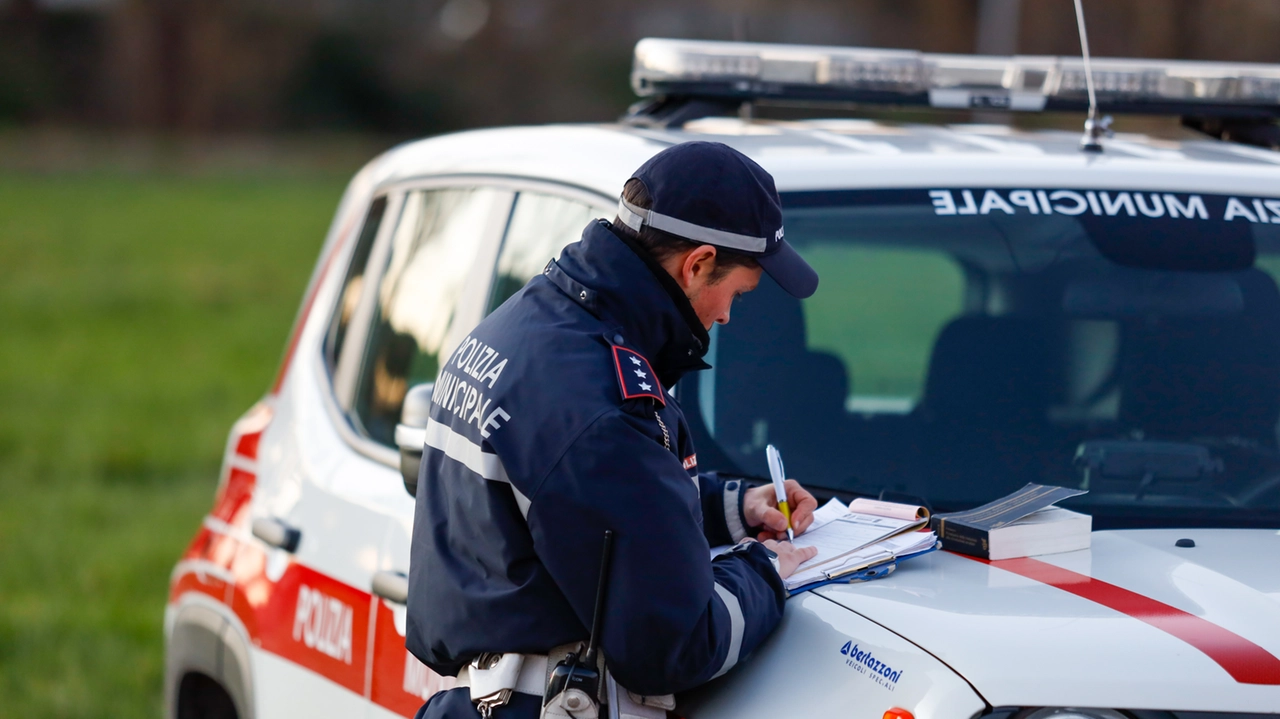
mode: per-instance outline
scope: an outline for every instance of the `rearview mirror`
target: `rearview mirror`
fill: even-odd
[[[433,381],[414,386],[406,394],[401,413],[401,421],[397,426],[395,432],[395,440],[400,452],[400,468],[405,488],[409,495],[415,497],[425,440],[426,429],[434,387]]]
[[[1078,218],[1095,248],[1111,262],[1129,268],[1180,271],[1232,271],[1243,270],[1253,266],[1257,253],[1251,221],[1195,221],[1176,217],[1171,214],[1156,218],[1143,215],[1128,217],[1121,215],[1111,216],[1083,215]]]
[[[1067,284],[1063,297],[1063,309],[1070,317],[1139,318],[1150,316],[1189,317],[1210,317],[1235,315],[1243,312],[1244,302],[1242,290],[1233,275],[1221,273],[1198,273],[1142,270],[1116,267],[1108,272],[1076,278]]]

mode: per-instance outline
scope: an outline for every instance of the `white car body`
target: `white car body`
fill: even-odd
[[[240,719],[297,716],[411,716],[426,697],[452,683],[431,673],[403,649],[405,606],[373,594],[374,583],[407,572],[414,503],[402,484],[396,451],[362,436],[345,418],[342,395],[353,379],[340,360],[333,371],[324,361],[325,344],[361,224],[373,198],[386,195],[390,218],[408,188],[482,183],[507,194],[531,187],[578,201],[608,219],[628,174],[663,146],[696,138],[733,144],[774,174],[779,191],[954,187],[1079,187],[1280,197],[1280,153],[1217,141],[1174,141],[1123,135],[1108,141],[1101,155],[1079,152],[1077,132],[1019,132],[996,126],[901,126],[860,121],[757,122],[707,118],[676,129],[642,129],[622,125],[515,128],[468,132],[406,144],[372,161],[351,181],[326,239],[275,386],[231,431],[216,504],[175,571],[166,616],[168,713],[182,716],[184,676],[204,674],[226,690]],[[1090,550],[1038,558],[1077,583],[1050,583],[945,551],[914,559],[886,579],[825,588],[790,599],[782,626],[759,651],[730,674],[682,701],[679,714],[695,719],[722,717],[838,716],[878,719],[891,707],[906,709],[919,719],[968,719],[1000,707],[1108,707],[1127,710],[1280,714],[1280,674],[1267,683],[1242,683],[1225,668],[1232,656],[1280,658],[1280,537],[1275,530],[1194,530],[1195,549],[1174,548],[1174,541],[1190,532],[1162,529],[1095,532]],[[444,347],[453,347],[482,316],[506,217],[497,212],[476,234],[478,268],[465,279]],[[1142,619],[1153,605],[1118,606],[1109,586],[1180,611],[1191,640]],[[273,520],[301,532],[295,553],[266,543],[252,531],[256,520]],[[375,239],[370,267],[386,256],[389,239]]]

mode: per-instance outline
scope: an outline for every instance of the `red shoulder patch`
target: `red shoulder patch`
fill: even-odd
[[[648,360],[638,353],[620,346],[612,346],[620,387],[624,399],[630,399],[640,397],[648,397],[656,400],[665,407],[665,399],[663,390]]]

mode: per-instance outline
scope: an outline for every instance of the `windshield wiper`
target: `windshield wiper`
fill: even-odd
[[[1152,441],[1122,440],[1091,440],[1080,443],[1073,462],[1083,473],[1082,488],[1089,489],[1093,480],[1138,480],[1133,499],[1140,501],[1151,486],[1158,480],[1179,480],[1195,482],[1210,479],[1224,470],[1223,461],[1212,456],[1207,448],[1198,444]]]

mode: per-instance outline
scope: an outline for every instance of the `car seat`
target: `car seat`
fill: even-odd
[[[756,290],[743,296],[733,307],[730,324],[719,326],[714,363],[715,424],[715,442],[744,473],[768,477],[764,447],[773,442],[783,452],[788,475],[812,480],[831,473],[833,457],[838,455],[849,422],[844,407],[849,387],[844,364],[832,354],[807,350],[805,321],[801,301],[785,293],[765,274]]]
[[[1274,280],[1262,270],[1252,269],[1232,275],[1241,290],[1244,311],[1234,315],[1217,317],[1143,319],[1125,324],[1121,348],[1121,390],[1120,421],[1125,428],[1143,431],[1147,437],[1185,440],[1205,437],[1254,440],[1268,447],[1276,447],[1276,429],[1280,416],[1280,294]]]
[[[934,500],[958,500],[964,503],[994,498],[1039,477],[1049,445],[1048,407],[1057,384],[1052,325],[1046,319],[1016,316],[970,316],[959,317],[944,327],[934,345],[923,397],[915,412],[922,425],[924,470],[933,474]]]

